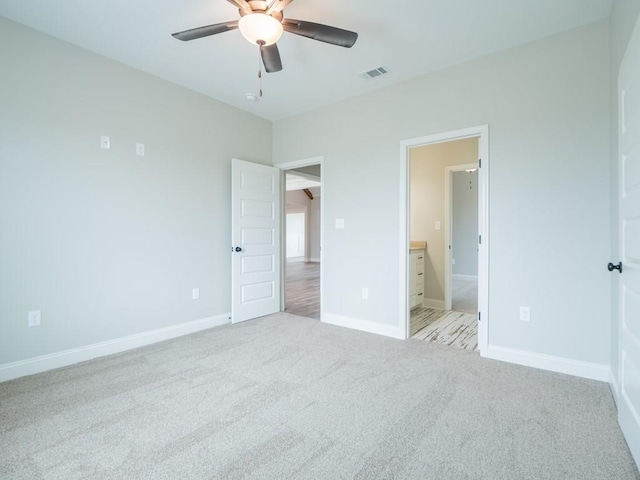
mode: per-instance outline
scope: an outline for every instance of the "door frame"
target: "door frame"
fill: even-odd
[[[445,167],[445,215],[444,219],[445,223],[445,310],[451,310],[452,308],[452,251],[452,240],[453,234],[452,230],[453,214],[453,189],[452,185],[453,177],[453,173],[478,168],[478,163],[454,165]]]
[[[410,172],[410,149],[421,146],[477,137],[479,139],[478,150],[478,156],[481,161],[478,176],[478,233],[481,238],[478,255],[478,309],[479,313],[478,336],[478,346],[481,356],[486,357],[488,353],[489,320],[490,322],[488,293],[489,277],[489,124],[435,134],[400,141],[400,206],[399,217],[400,221],[399,248],[399,316],[402,330],[404,330],[404,338],[410,338],[410,314],[408,294],[409,270],[408,266],[409,256],[409,243],[410,235],[409,231],[410,205],[409,200]]]
[[[320,165],[320,226],[320,321],[324,320],[324,309],[323,305],[324,293],[324,215],[325,211],[324,194],[324,186],[325,182],[323,165],[324,161],[324,156],[318,156],[299,160],[275,164],[274,167],[281,169],[281,180],[280,184],[281,196],[281,222],[280,226],[281,244],[281,263],[280,267],[281,273],[281,311],[285,311],[286,301],[286,237],[285,222],[283,219],[283,214],[286,218],[286,182],[285,175],[287,170],[316,165]]]

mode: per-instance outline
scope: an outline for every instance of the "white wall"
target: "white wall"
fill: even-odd
[[[617,263],[619,259],[618,197],[619,193],[618,184],[618,114],[617,85],[619,68],[632,32],[640,13],[640,0],[614,0],[609,23],[610,67],[610,88],[611,150],[610,154],[611,160],[611,235],[612,239],[610,261]],[[618,275],[610,275],[611,295],[611,318],[613,319],[611,327],[611,365],[613,377],[617,379],[618,369],[618,294]]]
[[[286,191],[285,201],[288,211],[299,211],[300,208],[304,208],[306,212],[306,252],[305,261],[319,261],[320,257],[320,208],[321,202],[319,193],[321,188],[315,187],[311,189],[314,199],[310,200],[306,194],[300,190]]]
[[[299,261],[303,261],[306,253],[306,210],[297,211],[300,209],[289,209],[288,207],[286,215],[286,257],[287,261],[300,257]]]
[[[446,238],[445,211],[445,168],[451,166],[478,163],[478,138],[466,139],[417,147],[410,149],[410,240],[427,241],[427,249],[425,253],[425,300],[445,301],[445,271],[446,251],[448,247],[445,243]],[[434,225],[440,221],[441,229],[437,230]]]
[[[0,18],[0,227],[0,365],[24,359],[226,313],[230,311],[230,159],[234,157],[262,163],[271,163],[271,126],[269,122],[69,44]],[[27,311],[42,311],[42,326],[27,328]],[[111,150],[99,149],[100,135],[110,135]],[[135,156],[136,141],[146,144],[146,157]],[[200,300],[191,301],[191,289],[200,287]],[[251,131],[252,141],[247,143],[245,131]]]
[[[308,221],[309,223],[309,247],[307,257],[307,261],[316,262],[320,262],[321,254],[321,204],[320,189],[318,186],[314,194],[314,200],[310,202],[309,217]]]
[[[361,328],[400,327],[398,290],[400,185],[399,145],[402,140],[484,124],[490,124],[490,253],[489,344],[608,366],[610,358],[610,279],[605,267],[610,255],[609,67],[607,23],[600,23],[492,55],[308,113],[274,123],[273,156],[283,162],[318,156],[324,156],[325,256],[325,313],[340,315]],[[531,306],[531,323],[517,320],[520,305]],[[334,229],[335,218],[345,218],[345,229]],[[361,287],[369,287],[369,300],[361,299]]]
[[[452,274],[457,275],[478,276],[478,171],[469,172],[452,172],[452,237],[451,241],[452,251],[452,258],[456,261],[452,266]]]

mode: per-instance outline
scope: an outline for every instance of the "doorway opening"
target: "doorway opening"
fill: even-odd
[[[478,350],[483,356],[487,350],[488,330],[488,238],[487,234],[488,162],[488,126],[463,130],[409,140],[402,143],[401,168],[403,181],[401,211],[401,318],[406,319],[405,336],[471,350]]]
[[[445,259],[445,310],[477,315],[478,311],[478,166],[476,161],[475,163],[453,166],[445,168],[445,224],[447,228],[445,234],[445,245],[449,258]]]
[[[285,312],[310,318],[321,320],[321,277],[322,263],[321,259],[322,229],[322,164],[320,159],[311,159],[305,161],[276,165],[284,171],[284,198],[283,205],[284,215],[283,236],[286,240],[284,248],[282,275],[282,305]]]

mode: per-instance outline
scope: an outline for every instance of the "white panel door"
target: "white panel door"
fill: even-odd
[[[619,348],[620,352],[619,379],[619,422],[636,462],[640,465],[640,19],[636,25],[620,69],[618,91],[620,111],[619,126],[619,174],[620,206],[619,217],[622,270],[620,276],[620,307]]]
[[[280,169],[235,159],[232,163],[232,322],[235,323],[270,314],[280,311],[280,232],[279,228],[280,212]]]

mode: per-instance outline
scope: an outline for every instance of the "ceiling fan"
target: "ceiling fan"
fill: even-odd
[[[240,19],[196,28],[176,33],[171,36],[183,41],[188,41],[213,35],[236,29],[251,43],[259,46],[262,59],[266,72],[272,73],[282,70],[282,63],[276,43],[284,31],[327,43],[349,48],[354,45],[358,37],[357,33],[330,26],[300,20],[284,19],[282,10],[294,0],[226,0],[239,8]]]

